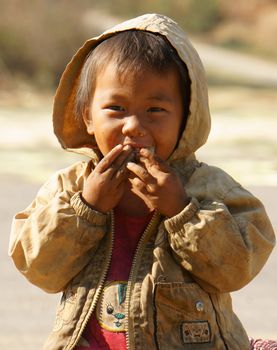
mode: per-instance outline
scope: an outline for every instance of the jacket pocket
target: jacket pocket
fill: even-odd
[[[216,319],[216,315],[209,295],[195,283],[172,282],[170,283],[157,283],[155,286],[154,299],[155,321],[155,335],[157,348],[161,350],[189,349],[193,350],[200,349],[218,349],[222,350],[226,348],[221,338]]]

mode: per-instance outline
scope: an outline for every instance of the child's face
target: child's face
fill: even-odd
[[[154,151],[161,159],[166,160],[172,153],[177,143],[183,116],[183,103],[180,89],[179,76],[175,68],[160,74],[147,69],[140,74],[132,74],[131,71],[120,75],[115,64],[111,63],[98,74],[88,114],[85,118],[88,133],[94,135],[98,146],[101,152],[104,156],[118,144],[126,145],[130,145],[134,148],[148,148]]]

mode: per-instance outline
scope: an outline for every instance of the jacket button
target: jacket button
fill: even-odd
[[[204,309],[204,302],[200,300],[196,302],[195,305],[197,311],[202,312]]]

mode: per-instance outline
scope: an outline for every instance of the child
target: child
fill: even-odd
[[[45,346],[46,350],[71,349],[83,350],[88,349],[249,349],[249,340],[240,322],[233,312],[229,292],[240,289],[254,278],[265,263],[275,243],[274,233],[262,204],[222,170],[198,162],[193,153],[206,142],[210,128],[210,121],[205,76],[200,59],[183,32],[174,21],[164,16],[152,14],[142,16],[123,23],[96,38],[88,40],[65,69],[55,97],[53,119],[55,132],[63,148],[88,155],[91,161],[78,163],[58,173],[42,187],[33,203],[24,211],[16,215],[12,231],[10,253],[17,267],[30,282],[51,293],[64,292],[57,313],[54,328]]]

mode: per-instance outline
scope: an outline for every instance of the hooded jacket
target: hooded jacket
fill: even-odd
[[[29,207],[14,217],[9,252],[21,273],[32,283],[50,293],[63,292],[54,327],[45,346],[46,350],[74,349],[78,342],[96,306],[103,288],[111,257],[113,241],[113,213],[104,214],[94,211],[81,200],[80,195],[85,180],[91,170],[91,163],[98,163],[97,155],[94,151],[95,141],[86,131],[85,125],[78,124],[74,113],[74,101],[77,81],[86,56],[98,43],[117,32],[134,29],[158,33],[166,37],[187,66],[191,84],[190,109],[185,129],[175,150],[167,161],[179,173],[191,202],[179,214],[171,218],[165,218],[156,213],[140,240],[133,262],[126,292],[127,349],[159,349],[163,350],[184,349],[218,349],[245,350],[249,348],[248,338],[239,320],[233,312],[230,293],[241,288],[253,279],[265,263],[275,243],[274,232],[261,202],[223,171],[199,162],[195,159],[194,152],[206,142],[210,128],[210,118],[204,69],[197,53],[176,23],[165,16],[149,14],[125,22],[88,41],[79,50],[65,69],[55,96],[53,118],[54,130],[63,148],[88,155],[93,161],[78,163],[55,174],[40,190],[36,198]]]

